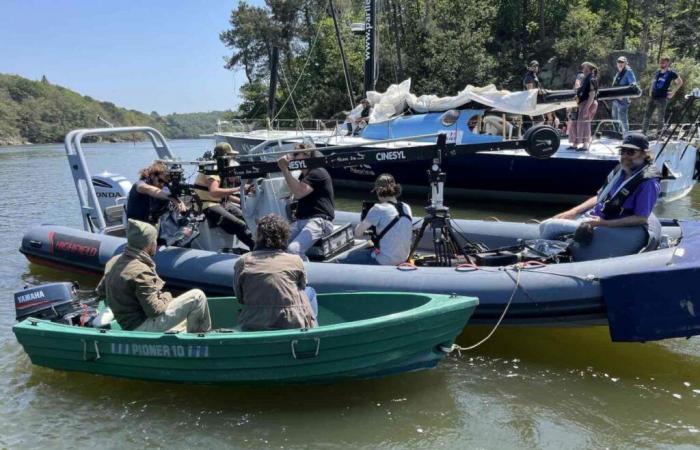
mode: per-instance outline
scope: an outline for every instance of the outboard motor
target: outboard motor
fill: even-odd
[[[57,282],[25,289],[14,294],[15,307],[16,313],[16,320],[21,321],[28,317],[55,321],[76,311],[75,304],[77,300],[77,287],[75,283],[67,282]]]
[[[112,226],[122,224],[124,216],[124,209],[132,183],[123,176],[114,174],[107,172],[92,177],[92,181],[100,207],[101,207],[107,226]],[[91,211],[91,217],[93,221],[98,220]]]

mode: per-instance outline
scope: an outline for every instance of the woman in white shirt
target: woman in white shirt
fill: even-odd
[[[397,183],[391,174],[382,174],[375,181],[374,190],[380,202],[374,204],[355,230],[355,237],[362,237],[367,230],[374,228],[372,246],[356,250],[337,260],[341,263],[354,264],[397,265],[405,262],[409,254],[413,236],[412,215],[410,206],[397,200],[401,193],[401,185]]]

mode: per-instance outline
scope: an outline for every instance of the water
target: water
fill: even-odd
[[[643,344],[611,344],[606,328],[568,329],[511,328],[499,330],[487,344],[467,354],[447,358],[437,370],[382,379],[323,386],[256,388],[177,385],[126,380],[56,371],[32,366],[11,332],[14,319],[12,293],[25,285],[64,279],[58,272],[29,264],[17,251],[24,229],[39,223],[55,223],[81,227],[76,197],[62,145],[0,148],[0,177],[5,188],[0,201],[0,254],[4,255],[0,273],[0,448],[117,448],[226,447],[237,448],[491,448],[700,448],[700,339]],[[153,157],[145,144],[88,145],[88,160],[94,173],[105,169],[131,177]],[[516,219],[542,218],[556,211],[557,207],[462,203],[450,202],[456,217]],[[698,216],[700,189],[692,195],[656,212],[660,215],[682,217]],[[197,156],[212,145],[210,141],[173,141],[174,152],[185,158]],[[360,200],[369,196],[355,192],[340,192],[340,207],[357,209]],[[463,346],[477,341],[489,331],[482,327],[469,327],[459,340]],[[87,287],[95,284],[91,279],[69,275]],[[416,212],[424,198],[410,198]]]

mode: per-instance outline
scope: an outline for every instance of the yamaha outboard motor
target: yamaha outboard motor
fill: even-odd
[[[132,183],[123,176],[114,174],[107,172],[92,177],[92,183],[95,190],[98,201],[103,213],[107,226],[117,225],[123,223],[124,209]],[[94,212],[90,212],[93,221],[97,221]]]
[[[57,282],[25,289],[14,294],[16,317],[16,321],[21,321],[28,317],[33,317],[39,319],[44,319],[54,321],[60,319],[76,310],[75,303],[77,300],[77,287],[74,283],[68,282]]]

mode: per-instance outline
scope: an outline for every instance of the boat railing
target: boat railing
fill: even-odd
[[[82,145],[83,139],[87,137],[99,137],[109,135],[145,134],[150,141],[159,159],[173,159],[173,155],[163,135],[156,129],[149,127],[135,127],[98,128],[73,130],[66,135],[64,142],[67,157],[79,199],[84,229],[91,232],[104,233],[107,228],[106,221],[92,182],[92,176],[86,161]]]
[[[311,131],[320,131],[331,130],[337,128],[341,121],[334,119],[276,119],[272,120],[266,119],[233,119],[229,120],[217,120],[217,133],[236,132],[249,132],[257,130],[280,131],[296,131],[300,132]]]

